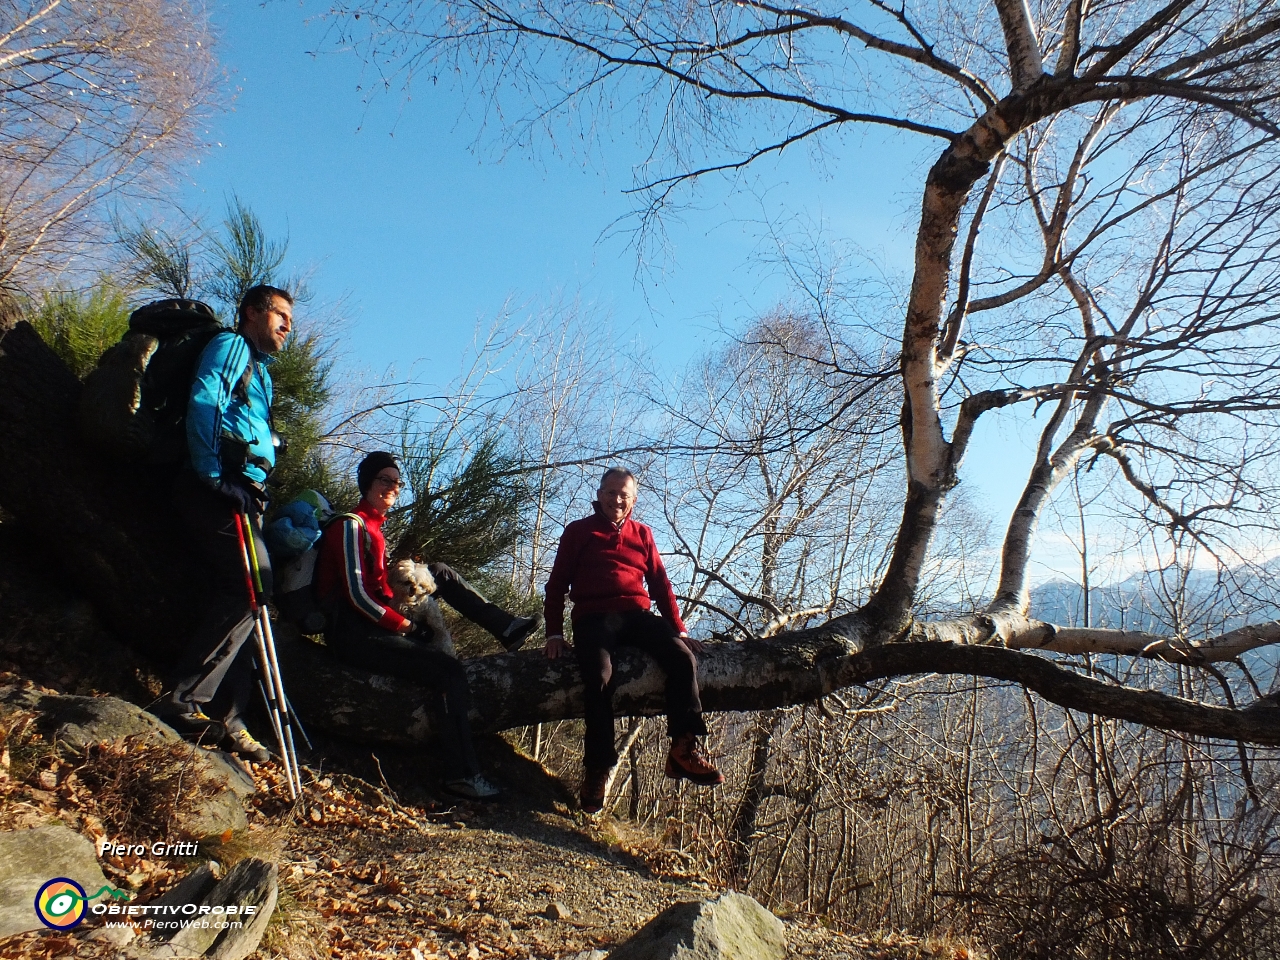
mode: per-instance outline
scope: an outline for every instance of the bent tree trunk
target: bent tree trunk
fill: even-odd
[[[81,443],[74,421],[81,386],[27,324],[0,321],[0,511],[29,531],[35,562],[91,599],[108,627],[138,651],[164,664],[178,649],[198,614],[199,572],[186,557],[168,505],[166,486],[142,473],[96,460]],[[1268,699],[1243,710],[1215,707],[1150,691],[1133,690],[1082,676],[1041,654],[1013,648],[1073,651],[1089,638],[1033,621],[985,617],[939,624],[917,624],[885,643],[886,627],[863,612],[841,617],[817,628],[780,634],[768,640],[709,644],[698,665],[704,705],[710,711],[756,711],[811,701],[842,688],[887,678],[928,673],[974,675],[1018,683],[1061,706],[1202,736],[1280,745],[1280,708]],[[411,683],[343,668],[327,651],[282,629],[278,638],[289,696],[306,724],[366,741],[414,743],[427,737],[429,724],[424,692]],[[572,658],[549,662],[536,651],[477,658],[467,662],[477,728],[491,731],[582,716],[581,684]],[[618,657],[618,715],[650,715],[662,712],[662,677],[653,664],[634,652]],[[1122,652],[1145,651],[1188,658],[1231,659],[1243,649],[1275,641],[1279,623],[1222,642],[1167,648],[1124,633],[1105,640]]]
[[[1250,709],[1238,710],[1202,704],[1152,691],[1137,691],[1090,678],[1061,667],[1046,658],[1005,648],[923,639],[864,648],[858,637],[863,630],[850,617],[817,628],[784,634],[772,639],[708,644],[698,663],[703,705],[708,711],[758,711],[813,701],[839,689],[894,677],[925,674],[975,675],[1017,683],[1067,708],[1207,737],[1280,745],[1280,707],[1264,701]],[[304,721],[361,739],[409,743],[422,740],[430,731],[425,693],[410,682],[344,669],[320,645],[277,635],[290,694]],[[572,657],[550,662],[537,651],[476,658],[466,662],[473,700],[473,718],[478,729],[493,731],[583,716],[582,685]],[[663,677],[652,661],[629,649],[616,657],[614,673],[618,684],[614,702],[618,716],[657,715],[663,712]]]

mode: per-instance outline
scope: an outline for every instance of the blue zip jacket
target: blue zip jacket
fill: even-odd
[[[271,441],[270,412],[273,395],[272,381],[267,368],[273,358],[259,352],[240,334],[228,331],[216,335],[203,350],[196,367],[186,419],[187,440],[192,465],[197,475],[208,482],[216,482],[222,475],[220,455],[222,435],[228,434],[248,444],[248,458],[261,458],[274,467],[275,449]],[[255,369],[248,387],[248,404],[242,400],[236,388],[250,361]],[[243,473],[249,479],[264,484],[268,472],[250,461]]]

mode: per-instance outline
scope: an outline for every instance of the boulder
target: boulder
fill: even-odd
[[[215,872],[217,865],[214,861],[206,861],[188,873],[167,892],[153,901],[151,905],[164,907],[185,905],[190,903],[199,904],[212,889],[217,882],[219,875]],[[175,929],[163,931],[154,938],[169,941],[178,931]]]
[[[0,687],[0,713],[10,710],[27,710],[39,715],[35,726],[47,740],[74,754],[82,754],[90,744],[138,737],[158,745],[181,744],[200,778],[213,788],[193,804],[179,806],[175,828],[182,838],[200,839],[246,829],[247,823],[242,801],[256,792],[252,779],[237,763],[221,752],[208,750],[186,743],[174,730],[134,704],[112,697],[85,697],[41,694],[31,688]]]
[[[64,825],[52,825],[32,829],[0,832],[0,939],[24,931],[46,929],[35,910],[35,898],[41,887],[52,878],[67,878],[79,884],[90,898],[109,885],[99,866],[93,846],[89,840]]]
[[[784,960],[786,953],[784,926],[781,921],[752,898],[742,894],[730,892],[710,901],[678,903],[666,909],[630,938],[608,954],[608,960]]]
[[[243,960],[257,949],[275,908],[278,894],[278,871],[276,865],[256,858],[249,858],[239,862],[197,902],[214,909],[203,914],[196,913],[197,921],[180,929],[164,943],[135,947],[129,954],[139,960],[175,960],[179,958],[203,957],[212,960]],[[244,915],[239,909],[249,904],[257,908],[252,915]],[[233,905],[237,908],[235,914],[227,914],[226,908]]]
[[[85,940],[108,944],[118,950],[122,950],[137,939],[137,932],[130,926],[102,926],[87,931],[82,935]]]

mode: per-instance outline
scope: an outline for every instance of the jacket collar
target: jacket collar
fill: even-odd
[[[621,532],[632,519],[632,514],[628,513],[620,523],[616,524],[604,516],[602,509],[598,501],[593,501],[592,504],[594,515],[598,522],[607,528],[614,531]]]
[[[380,528],[385,519],[385,514],[379,514],[366,500],[362,499],[354,512],[365,518],[367,522],[372,524],[376,527]]]

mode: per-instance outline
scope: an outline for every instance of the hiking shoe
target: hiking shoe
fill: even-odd
[[[720,772],[698,748],[696,738],[690,733],[673,739],[666,761],[665,776],[675,779],[687,779],[699,785],[708,786],[715,786],[723,783],[724,777]]]
[[[155,716],[185,738],[192,739],[220,739],[225,733],[225,728],[221,722],[205,714],[199,706],[193,704],[187,709],[176,709],[165,711],[154,711]]]
[[[536,616],[531,617],[514,619],[500,638],[500,642],[509,653],[519,650],[530,636],[537,630],[541,622],[540,617]]]
[[[468,800],[477,801],[491,801],[500,797],[501,791],[479,774],[468,778],[461,778],[449,781],[444,784],[444,789],[455,796]]]
[[[584,813],[593,814],[598,812],[603,808],[610,769],[597,770],[585,769],[580,790],[580,806]]]
[[[224,748],[243,759],[259,763],[265,762],[271,759],[271,755],[267,748],[259,742],[244,728],[229,732],[223,741]]]

